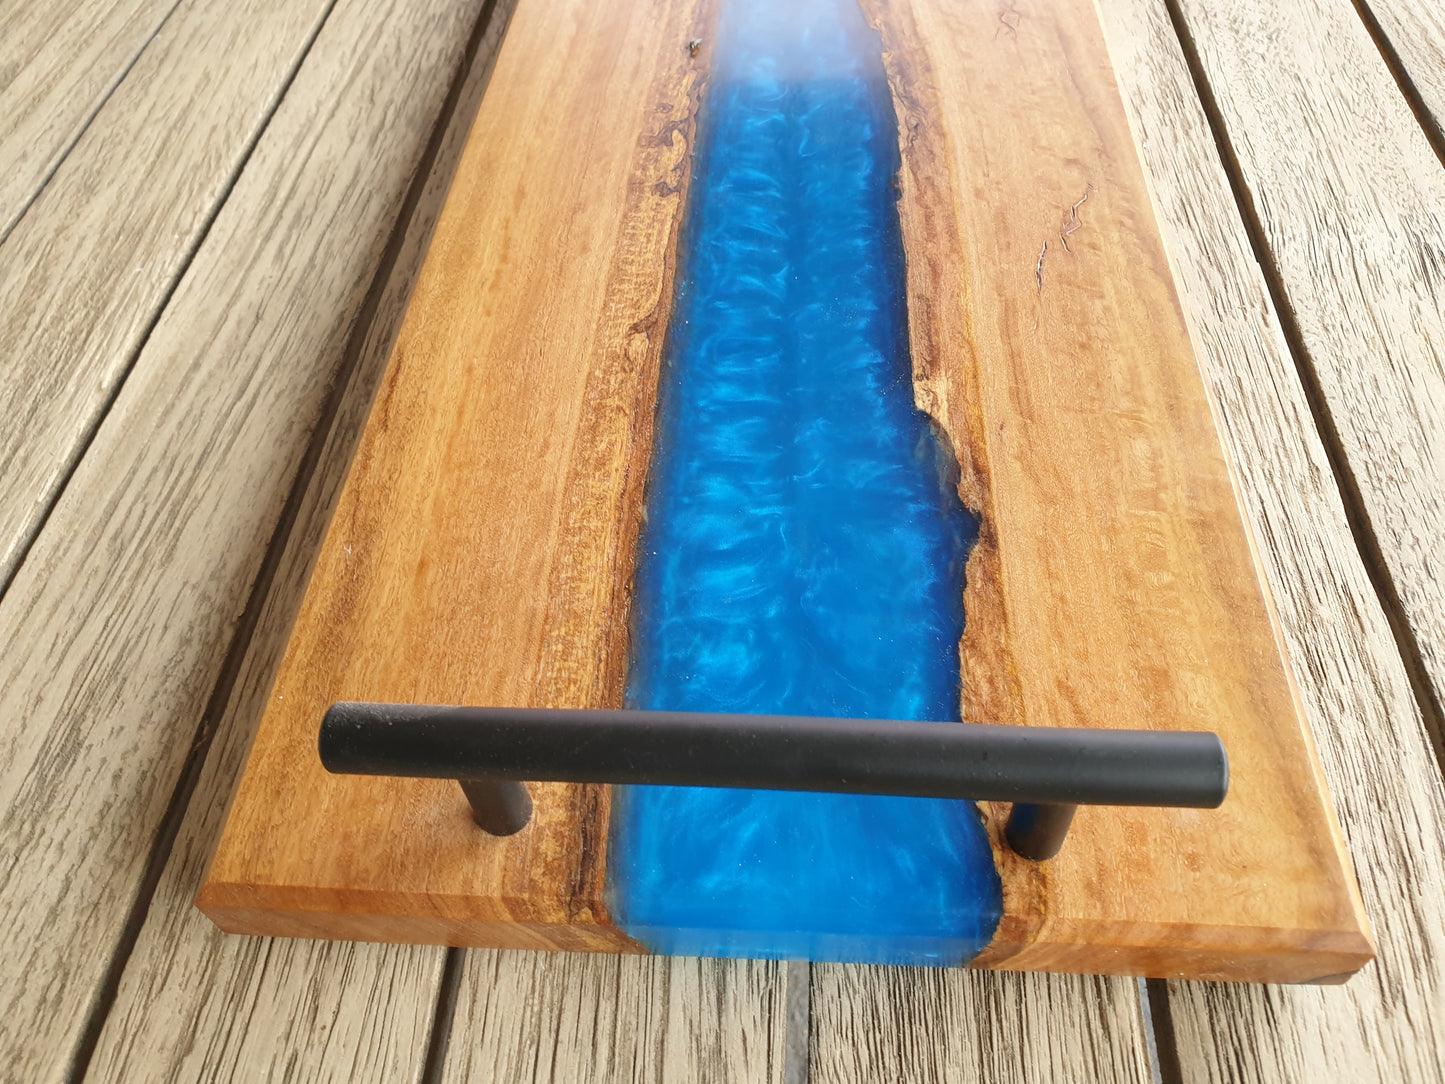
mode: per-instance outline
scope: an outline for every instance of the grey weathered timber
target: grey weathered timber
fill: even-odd
[[[5,236],[175,6],[178,0],[125,0],[100,5],[84,0],[12,0],[0,6],[0,164],[0,242]]]
[[[1148,1046],[1134,980],[1104,977],[975,972],[946,969],[814,965],[811,1000],[813,1024],[811,1084],[855,1084],[890,1081],[930,1082],[985,1081],[1001,1084],[1084,1084],[1151,1080]]]
[[[1353,5],[1332,0],[1300,0],[1258,5],[1242,0],[1184,1],[1180,8],[1247,184],[1249,208],[1256,217],[1298,331],[1297,349],[1319,385],[1351,485],[1357,490],[1393,593],[1420,654],[1435,726],[1445,690],[1445,173]]]
[[[0,607],[0,719],[7,756],[0,770],[0,850],[15,857],[0,870],[0,924],[6,931],[6,962],[0,982],[0,1057],[16,1080],[62,1079],[135,899],[150,850],[272,534],[482,1],[341,0],[121,390]],[[203,1046],[203,1029],[138,1034],[140,1062],[118,1057],[114,1079],[184,1079],[219,1060],[237,1074],[326,1073],[338,1078],[395,1079],[399,1069],[420,1070],[441,952],[337,946],[329,983],[289,971],[296,949],[237,942],[226,948],[255,966],[233,971],[215,993],[236,995],[223,1011],[207,1002],[215,1032]],[[255,998],[257,1028],[243,1029],[235,1008]],[[201,98],[189,125],[202,127],[215,102]],[[158,983],[180,985],[181,973],[168,969]],[[225,796],[203,790],[201,809]],[[173,944],[165,968],[184,962]],[[58,248],[46,268],[67,263]],[[170,1020],[156,1004],[154,1022]]]
[[[332,0],[195,0],[169,18],[0,247],[0,422],[0,585],[8,579],[140,348],[327,11]]]
[[[715,1081],[736,1084],[783,1084],[786,986],[785,967],[774,963],[680,958],[468,950],[442,1077],[444,1084],[484,1081],[620,1084],[636,1082]]]
[[[1350,532],[1337,485],[1168,14],[1156,0],[1101,0],[1107,37],[1201,349],[1297,677],[1379,946],[1379,959],[1344,986],[1323,988],[1172,984],[1170,998],[1185,1081],[1437,1081],[1445,1076],[1445,792],[1400,655]],[[1315,246],[1295,250],[1284,282],[1311,350],[1325,351],[1331,333],[1354,321],[1366,335],[1383,320],[1404,318],[1379,291],[1352,295],[1334,276],[1356,230],[1363,262],[1379,258],[1385,209],[1379,222],[1349,221],[1356,206],[1319,173],[1333,162],[1361,186],[1366,169],[1347,139],[1318,131],[1319,142],[1294,140],[1277,165],[1316,200],[1312,206],[1289,204],[1275,194],[1276,177],[1244,162],[1246,181],[1290,248],[1310,233],[1324,234]],[[1357,29],[1305,18],[1297,5],[1224,6],[1241,29],[1232,46],[1254,58],[1248,75],[1231,69],[1232,95],[1252,100],[1256,116],[1286,100],[1293,105],[1328,99],[1330,90],[1287,84],[1297,56],[1334,56],[1365,69],[1367,41]],[[1362,348],[1352,360],[1354,397],[1346,406],[1403,449],[1439,438],[1420,431],[1421,415],[1402,408],[1399,360]],[[1423,530],[1429,510],[1401,505],[1396,517]],[[1329,288],[1338,291],[1335,314],[1306,310],[1304,300],[1322,304]],[[1404,103],[1376,79],[1373,90],[1399,111]],[[1294,38],[1264,63],[1265,42]],[[1408,113],[1394,118],[1410,129],[1398,138],[1419,140]],[[1402,162],[1380,168],[1403,185]],[[1402,292],[1414,289],[1404,276],[1389,275]],[[1318,210],[1321,221],[1295,221]]]
[[[1359,0],[1362,17],[1373,22],[1383,40],[1382,51],[1393,54],[1392,63],[1397,60],[1408,89],[1418,96],[1418,106],[1423,108],[1422,124],[1432,128],[1437,157],[1445,150],[1445,8],[1431,0]]]

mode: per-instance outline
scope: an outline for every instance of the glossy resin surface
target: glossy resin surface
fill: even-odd
[[[904,297],[903,253],[893,180],[899,164],[895,114],[881,63],[881,44],[853,0],[723,0],[702,111],[679,285],[669,333],[644,528],[637,561],[629,703],[640,708],[956,721],[964,566],[977,529],[956,495],[953,458],[914,405]],[[902,798],[632,786],[614,791],[609,907],[618,925],[652,950],[674,954],[953,964],[965,962],[990,940],[1001,913],[1001,889],[986,836],[972,803]]]

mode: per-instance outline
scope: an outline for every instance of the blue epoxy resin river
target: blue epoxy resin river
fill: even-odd
[[[892,182],[899,165],[895,115],[881,63],[881,44],[853,0],[722,0],[699,138],[659,404],[659,418],[637,565],[629,705],[636,708],[957,721],[964,565],[977,528],[956,497],[950,458],[913,402],[900,228]],[[1002,898],[988,842],[972,803],[923,799],[630,786],[614,791],[608,900],[616,923],[652,950],[671,954],[938,964],[964,962],[990,940],[999,918]]]

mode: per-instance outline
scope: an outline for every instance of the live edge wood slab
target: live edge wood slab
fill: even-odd
[[[916,401],[949,437],[962,469],[961,495],[983,524],[966,573],[962,717],[1019,725],[1211,729],[1231,756],[1232,791],[1218,811],[1082,808],[1062,854],[1043,865],[1017,859],[997,843],[1007,808],[984,807],[1004,885],[1004,921],[974,967],[1290,982],[1339,979],[1371,960],[1374,947],[1213,415],[1092,3],[1064,0],[1028,11],[977,0],[863,0],[867,19],[880,30],[904,162],[899,178]],[[697,111],[707,84],[713,0],[520,0],[316,568],[198,906],[225,930],[258,934],[626,952],[644,950],[611,924],[603,902],[610,795],[606,787],[534,783],[535,820],[518,836],[495,840],[475,829],[455,783],[326,775],[315,752],[321,714],[336,700],[550,707],[619,707],[627,662],[629,590]]]

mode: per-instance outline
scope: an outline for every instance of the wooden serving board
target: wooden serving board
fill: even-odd
[[[962,469],[961,495],[982,523],[966,574],[962,718],[1015,725],[1215,730],[1231,756],[1232,790],[1220,810],[1083,808],[1059,857],[1028,864],[997,844],[1006,808],[983,807],[1004,889],[1004,920],[973,966],[1287,982],[1343,977],[1372,958],[1373,945],[1190,337],[1092,3],[1087,0],[862,0],[880,34],[904,160],[899,178],[915,400],[949,437]],[[198,906],[225,930],[244,933],[533,948],[644,951],[611,922],[605,905],[609,788],[536,783],[534,823],[506,840],[478,832],[454,783],[326,775],[315,752],[321,714],[336,700],[550,707],[620,707],[628,659],[629,594],[698,108],[706,93],[715,10],[708,0],[520,0],[317,566]]]

